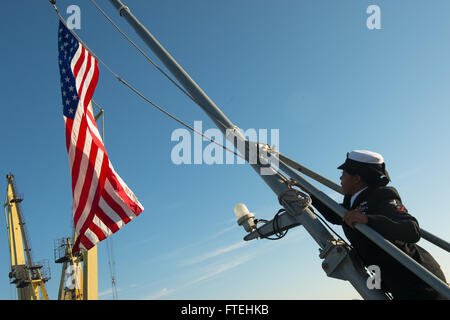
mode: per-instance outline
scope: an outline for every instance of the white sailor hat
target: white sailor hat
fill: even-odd
[[[342,169],[347,171],[347,172],[360,174],[364,178],[368,180],[376,180],[383,179],[389,181],[391,180],[386,170],[383,156],[380,154],[372,151],[364,150],[355,150],[347,154],[347,158],[345,162],[337,168]]]
[[[384,159],[382,155],[378,153],[372,151],[364,150],[355,150],[347,154],[349,155],[346,157],[348,158],[355,161],[356,161],[369,164],[380,164],[384,163]]]

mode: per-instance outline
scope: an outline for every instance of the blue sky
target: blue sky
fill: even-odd
[[[398,189],[405,205],[424,229],[448,239],[450,219],[446,204],[450,188],[450,133],[448,122],[450,115],[450,3],[444,0],[427,1],[343,1],[193,0],[147,1],[125,0],[130,8],[235,125],[245,129],[279,129],[281,152],[337,182],[341,173],[336,168],[353,148],[373,150],[384,156],[394,186]],[[248,165],[175,165],[170,158],[172,147],[171,135],[180,125],[157,111],[118,82],[104,67],[100,65],[100,79],[93,99],[105,109],[105,144],[115,169],[146,208],[142,214],[113,236],[119,299],[351,299],[360,297],[348,283],[326,277],[322,269],[317,245],[302,227],[294,228],[280,241],[243,241],[244,230],[237,226],[233,211],[234,205],[243,201],[258,218],[271,219],[279,208],[276,197]],[[50,259],[52,276],[46,287],[52,300],[57,296],[61,266],[53,263],[53,241],[71,234],[71,186],[64,134],[57,56],[57,16],[47,1],[6,1],[0,31],[2,40],[0,85],[3,102],[0,130],[1,170],[0,190],[6,190],[5,174],[12,172],[25,199],[22,204],[35,260]],[[192,126],[195,120],[203,120],[203,130],[215,127],[205,114],[181,93],[119,35],[89,1],[59,0],[57,5],[65,18],[68,5],[77,4],[81,9],[81,30],[76,31],[89,47],[116,72],[154,101]],[[6,230],[3,218],[0,227],[0,299],[16,299],[15,290],[8,282],[9,260]],[[99,246],[99,299],[112,299],[106,245],[103,241]],[[422,239],[419,243],[437,259],[446,275],[450,278],[450,256]],[[381,31],[366,28],[367,7],[376,3],[381,9]],[[106,0],[98,3],[148,53],[147,49]],[[335,200],[340,197],[323,187]]]

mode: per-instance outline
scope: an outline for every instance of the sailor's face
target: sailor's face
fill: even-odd
[[[352,175],[347,172],[344,169],[340,178],[341,184],[344,194],[352,195],[353,194],[359,190],[356,190],[360,181],[360,177],[357,175]]]

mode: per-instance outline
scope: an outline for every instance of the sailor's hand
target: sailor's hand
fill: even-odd
[[[356,208],[356,209],[349,211],[344,214],[343,220],[346,224],[352,228],[354,228],[354,223],[368,224],[368,216],[362,213],[363,210],[360,208]]]

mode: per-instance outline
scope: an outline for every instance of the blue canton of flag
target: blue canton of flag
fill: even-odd
[[[63,115],[69,118],[74,119],[79,100],[79,97],[76,88],[75,78],[72,71],[71,63],[74,56],[77,51],[80,44],[77,40],[62,22],[60,20],[59,27],[58,45],[59,47],[59,60],[61,83],[61,89],[63,105]]]

